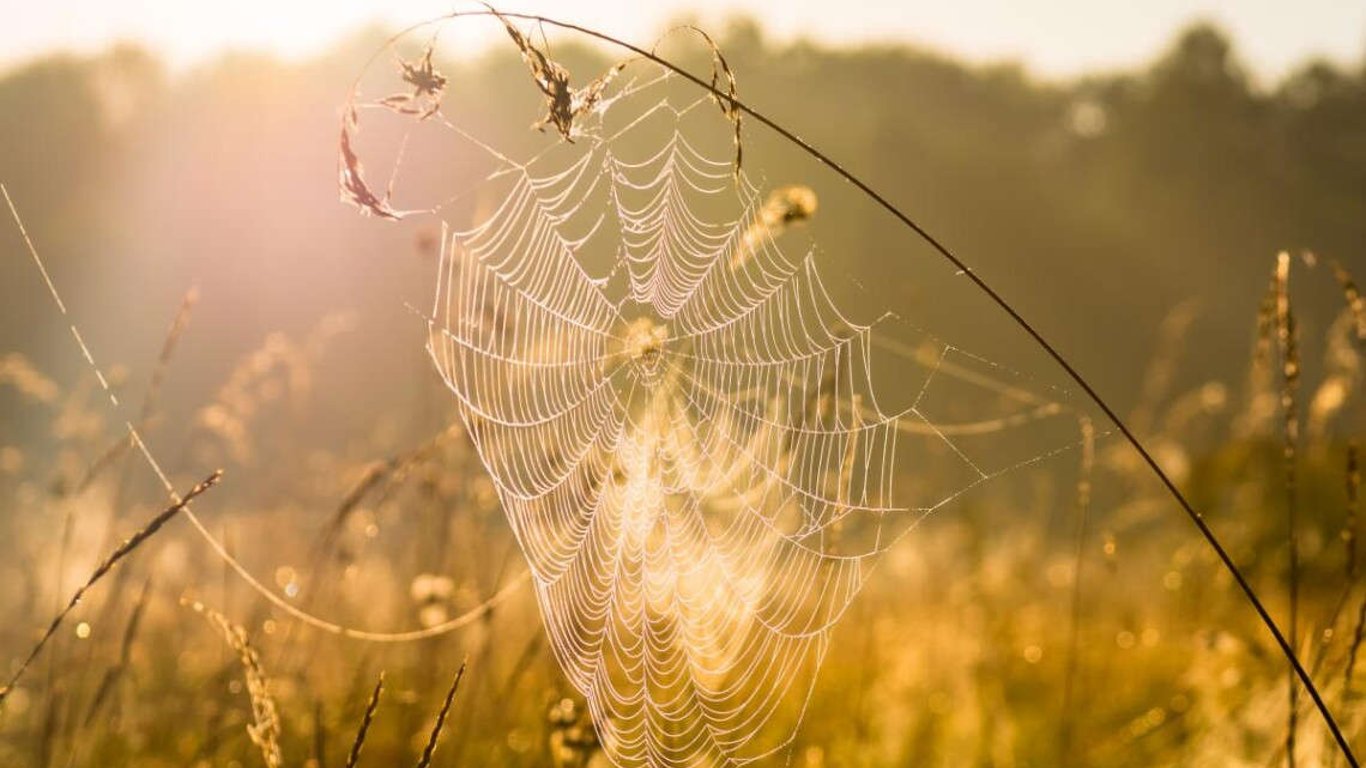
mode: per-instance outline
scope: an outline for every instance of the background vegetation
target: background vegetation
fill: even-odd
[[[293,64],[240,55],[174,77],[137,49],[36,61],[0,77],[0,174],[123,398],[147,406],[145,426],[182,488],[222,465],[229,477],[200,504],[234,552],[299,604],[363,627],[421,627],[473,606],[522,568],[492,491],[474,459],[399,297],[428,296],[435,233],[430,224],[380,227],[338,204],[335,186],[337,112],[351,79],[382,36],[369,30],[319,60]],[[1283,616],[1287,553],[1274,354],[1255,330],[1276,250],[1312,250],[1366,276],[1366,71],[1311,64],[1278,83],[1252,83],[1217,29],[1190,28],[1146,70],[1045,83],[1010,65],[975,69],[904,47],[845,50],[765,43],[758,23],[738,22],[720,39],[746,98],[861,175],[968,258],[1114,397]],[[1284,758],[1285,666],[1210,554],[1126,449],[1102,439],[1089,521],[1080,528],[1074,460],[1046,464],[923,526],[889,557],[840,629],[794,753],[794,765],[1268,765]],[[239,653],[181,600],[202,600],[245,628],[281,717],[281,749],[289,765],[342,765],[379,669],[388,688],[366,742],[364,765],[415,763],[455,670],[470,657],[438,765],[580,765],[593,755],[588,731],[545,646],[533,604],[524,594],[458,634],[401,646],[374,646],[317,634],[274,614],[221,567],[182,524],[143,546],[81,605],[0,712],[2,765],[258,765],[263,756],[244,726],[254,718]],[[2,228],[0,273],[0,670],[17,666],[49,618],[104,554],[162,507],[160,492],[128,449],[10,227]],[[1360,339],[1331,272],[1296,261],[1294,291],[1302,323],[1304,442],[1302,454],[1303,649],[1359,750],[1366,750],[1355,661],[1363,596],[1349,570],[1347,441],[1362,434]],[[529,86],[511,50],[448,66],[454,103],[484,106],[490,132],[526,131],[527,113],[493,108],[499,94]],[[899,257],[871,208],[836,207],[820,222],[852,272],[875,277]],[[896,286],[911,316],[952,341],[1001,327],[942,303],[910,282]],[[1332,764],[1333,751],[1312,712],[1301,719],[1301,764]],[[194,300],[166,353],[167,330],[190,285]],[[459,164],[438,158],[431,185],[459,182]],[[599,65],[600,53],[579,48],[565,58]]]

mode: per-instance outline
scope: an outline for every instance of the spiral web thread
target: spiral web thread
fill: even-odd
[[[677,105],[666,93],[669,73],[626,79],[575,125],[575,145],[559,144],[519,163],[438,113],[434,122],[492,158],[498,168],[486,179],[503,189],[468,230],[444,229],[436,292],[429,319],[429,354],[449,389],[526,558],[553,653],[573,687],[585,697],[605,751],[617,766],[742,765],[782,756],[792,744],[835,625],[863,584],[877,556],[921,519],[972,487],[1016,466],[985,470],[955,444],[953,435],[998,431],[1058,414],[1062,407],[1045,399],[1017,397],[1021,410],[1003,418],[970,424],[936,425],[918,407],[936,378],[972,377],[947,361],[954,348],[942,346],[910,407],[885,413],[873,388],[874,327],[842,315],[816,268],[814,249],[792,250],[760,189],[722,153],[709,154],[691,136],[687,121],[715,105],[705,96]],[[898,442],[907,435],[935,442],[967,469],[965,482],[923,505],[897,506],[893,488]]]

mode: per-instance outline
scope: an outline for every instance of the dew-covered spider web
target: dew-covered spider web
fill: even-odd
[[[804,184],[771,184],[739,160],[734,119],[713,96],[649,60],[630,60],[577,92],[566,87],[556,120],[557,65],[523,32],[513,34],[550,111],[542,133],[526,130],[523,112],[515,135],[477,118],[478,106],[459,102],[427,57],[400,59],[399,73],[411,91],[372,101],[357,99],[343,139],[343,185],[349,199],[372,213],[397,218],[403,178],[431,171],[416,158],[424,141],[454,144],[462,163],[484,163],[481,183],[420,210],[443,223],[435,296],[427,314],[430,356],[451,394],[525,556],[553,654],[572,686],[585,698],[606,754],[620,766],[740,765],[783,758],[793,741],[835,628],[883,553],[925,518],[995,477],[1074,445],[1076,417],[1056,397],[1031,394],[989,363],[944,342],[920,335],[891,307],[838,300],[858,287],[838,274],[838,259],[814,239],[817,194]],[[356,126],[370,110],[406,121],[388,193],[374,192],[361,174]],[[1025,452],[977,449],[1051,422],[1055,428],[1042,447],[1032,431]]]

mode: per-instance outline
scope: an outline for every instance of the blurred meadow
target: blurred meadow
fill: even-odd
[[[375,26],[304,60],[232,52],[174,72],[151,51],[126,43],[96,54],[46,54],[0,72],[0,176],[70,313],[59,314],[8,211],[0,231],[0,678],[16,674],[52,619],[111,551],[167,507],[167,494],[127,434],[131,420],[180,493],[221,467],[224,477],[194,503],[210,534],[281,602],[342,626],[383,633],[438,627],[499,595],[498,603],[454,631],[403,643],[376,643],[310,626],[262,598],[178,516],[140,543],[85,595],[0,704],[0,766],[346,766],[362,720],[368,722],[359,765],[414,765],[438,727],[434,766],[607,766],[584,702],[557,665],[496,489],[427,350],[427,324],[410,308],[431,302],[443,232],[437,217],[382,222],[338,201],[338,128],[350,85],[390,32]],[[1174,31],[1163,55],[1139,68],[1058,79],[892,43],[842,46],[767,38],[763,19],[737,18],[711,31],[746,100],[858,175],[960,255],[1059,348],[1113,405],[1205,518],[1285,631],[1296,594],[1294,644],[1354,749],[1366,751],[1366,600],[1357,533],[1366,308],[1356,287],[1366,276],[1366,66],[1310,61],[1273,81],[1253,77],[1232,36],[1208,23]],[[976,435],[973,449],[1009,470],[920,522],[883,555],[837,627],[792,746],[765,766],[1346,766],[1307,695],[1291,715],[1285,659],[1229,575],[1150,470],[1055,365],[951,269],[851,187],[751,122],[744,150],[763,188],[809,184],[821,201],[806,229],[844,307],[864,300],[899,317],[883,391],[921,381],[943,419],[982,420],[1022,403],[1057,422]],[[557,141],[531,129],[541,97],[507,39],[483,52],[436,58],[449,85],[443,110],[510,144]],[[429,199],[479,184],[480,171],[453,146],[434,146],[404,179],[406,194]],[[574,75],[604,71],[617,54],[564,34],[552,49]],[[932,451],[899,467],[908,490],[944,485]],[[67,326],[74,322],[125,410],[115,412]],[[930,387],[929,376],[985,380],[984,394]],[[710,58],[694,46],[678,56],[706,78]],[[1287,526],[1286,482],[1296,483],[1294,529]],[[371,716],[366,706],[383,671],[384,693]]]

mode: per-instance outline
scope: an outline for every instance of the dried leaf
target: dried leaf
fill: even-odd
[[[377,103],[399,113],[414,115],[420,120],[424,120],[439,112],[441,105],[441,98],[449,79],[436,70],[432,62],[433,49],[430,45],[420,58],[412,62],[399,60],[401,79],[413,87],[412,94],[396,94],[383,98]]]
[[[388,202],[388,195],[382,198],[375,194],[364,180],[363,167],[351,144],[352,133],[358,128],[358,118],[354,106],[349,106],[346,111],[340,133],[339,146],[339,183],[342,201],[356,206],[364,213],[386,219],[397,220],[402,218],[402,214],[391,207]]]
[[[400,61],[401,70],[404,81],[414,86],[414,97],[422,96],[435,98],[439,98],[448,82],[447,78],[436,70],[432,62],[433,49],[429,45],[422,57],[414,62]]]
[[[575,120],[596,107],[609,84],[626,66],[629,60],[620,62],[581,89],[573,89],[570,84],[570,73],[565,67],[549,58],[546,53],[536,48],[522,32],[492,6],[488,6],[490,12],[501,21],[531,71],[532,77],[545,97],[547,114],[532,127],[543,131],[547,125],[554,127],[564,140],[573,143],[572,131]]]
[[[533,127],[543,130],[545,125],[553,125],[566,141],[572,141],[571,134],[573,115],[572,105],[573,91],[569,84],[569,73],[567,69],[552,60],[529,41],[516,26],[489,5],[489,10],[500,20],[530,69],[533,79],[546,98],[547,115]]]

